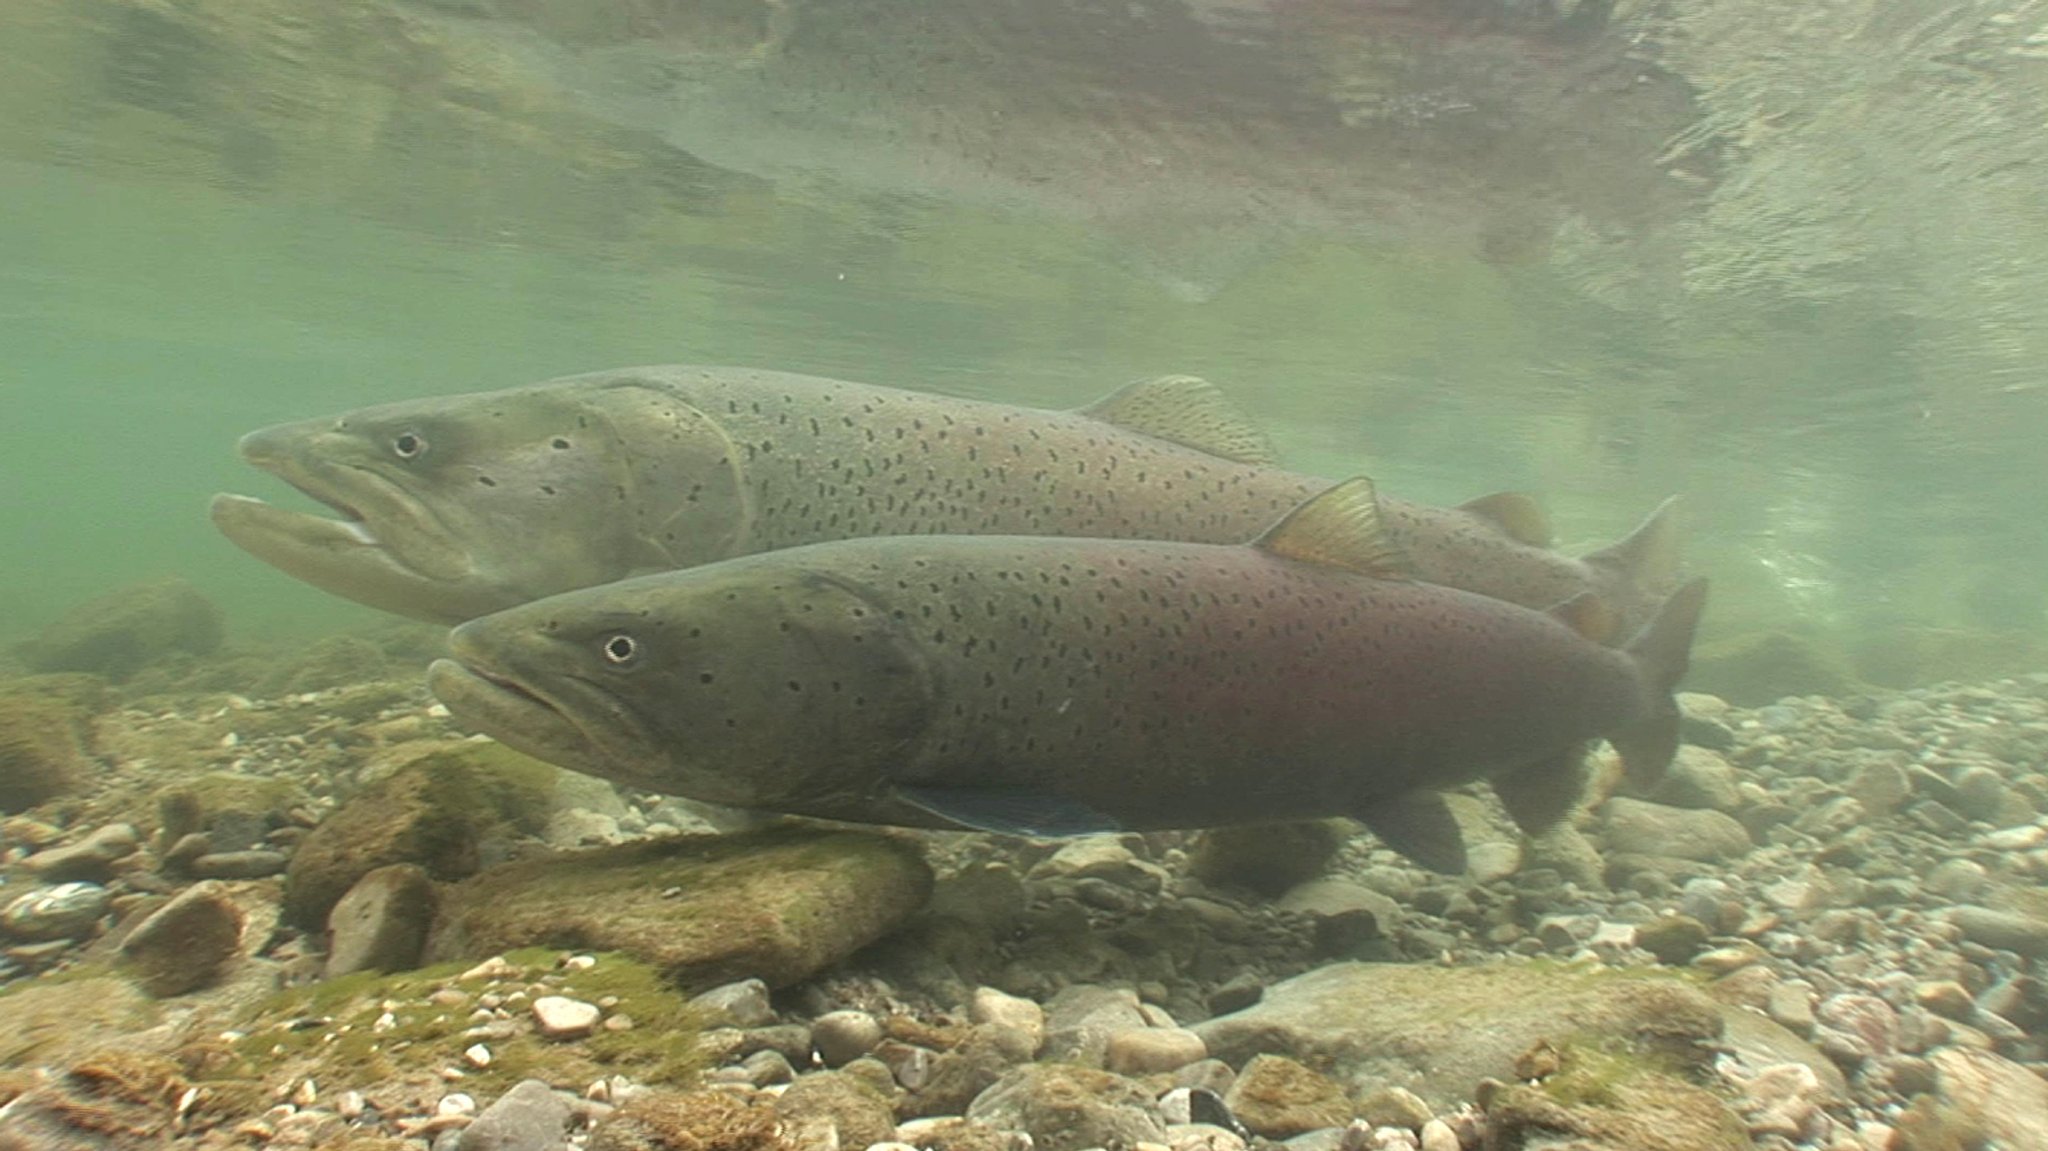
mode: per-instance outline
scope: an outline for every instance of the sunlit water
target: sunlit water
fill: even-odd
[[[226,606],[239,635],[305,634],[374,619],[262,566],[214,535],[204,513],[213,491],[284,494],[233,457],[234,438],[257,425],[389,399],[504,386],[624,364],[677,361],[745,364],[1049,406],[1079,405],[1132,378],[1178,371],[1209,376],[1272,430],[1292,465],[1334,476],[1365,470],[1402,496],[1453,502],[1507,487],[1540,492],[1569,547],[1611,539],[1668,493],[1685,493],[1694,563],[1724,581],[1718,625],[1910,620],[2039,628],[2047,537],[2036,520],[2048,472],[2048,396],[2034,377],[1941,357],[1927,333],[1853,294],[1839,302],[1748,308],[1740,295],[1639,311],[1596,292],[1541,251],[1500,253],[1424,228],[1367,231],[1274,208],[1242,228],[1140,228],[976,190],[871,146],[843,183],[659,167],[614,139],[610,157],[507,143],[384,120],[376,148],[345,140],[350,88],[323,91],[317,46],[296,48],[290,84],[256,73],[240,87],[206,83],[218,63],[141,5],[24,6],[0,60],[0,372],[8,414],[0,529],[0,639],[24,634],[91,594],[164,573],[187,576]],[[211,130],[252,107],[306,132],[256,140]],[[622,128],[655,114],[611,92]],[[798,132],[757,149],[802,148]]]

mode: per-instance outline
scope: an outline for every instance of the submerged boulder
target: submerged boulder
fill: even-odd
[[[473,874],[481,864],[481,844],[488,833],[502,827],[533,835],[545,824],[557,769],[493,743],[463,740],[434,748],[349,799],[307,836],[294,855],[287,873],[285,915],[303,927],[322,927],[336,902],[368,872],[392,864],[415,863],[439,880],[457,880]]]
[[[1632,1051],[1682,1070],[1703,1069],[1711,1060],[1723,1030],[1721,1008],[1690,983],[1675,977],[1516,963],[1467,968],[1349,962],[1333,964],[1275,984],[1256,1005],[1193,1026],[1212,1054],[1234,1064],[1259,1053],[1278,1053],[1322,1069],[1358,1093],[1391,1086],[1412,1090],[1439,1109],[1457,1105],[1484,1079],[1515,1079],[1516,1058],[1540,1041],[1564,1035]]]
[[[0,694],[0,812],[17,813],[76,791],[86,781],[88,764],[81,737],[85,719],[83,710],[62,699],[42,694]]]
[[[218,649],[225,635],[225,618],[220,608],[185,580],[169,579],[121,589],[78,606],[17,649],[26,666],[38,672],[88,672],[119,681],[164,658],[175,654],[206,655]]]
[[[905,840],[875,834],[784,828],[735,836],[680,837],[542,856],[493,867],[445,893],[445,911],[427,950],[432,962],[535,946],[622,951],[659,967],[684,986],[697,988],[754,976],[777,988],[798,982],[893,931],[922,906],[931,889],[931,873],[917,848]]]
[[[1700,644],[1693,650],[1685,683],[1689,691],[1712,694],[1740,707],[1760,707],[1789,696],[1817,695],[1840,696],[1853,695],[1864,686],[1846,657],[1823,642],[1807,636],[1778,631],[1765,631],[1732,636]]]

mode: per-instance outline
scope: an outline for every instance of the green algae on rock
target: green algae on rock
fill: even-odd
[[[418,863],[437,879],[454,880],[473,874],[479,865],[479,844],[488,832],[502,825],[530,835],[544,827],[556,769],[491,742],[462,741],[437,745],[348,800],[308,835],[293,857],[287,875],[285,914],[292,923],[321,928],[330,909],[362,876],[379,867],[399,863]]]
[[[777,988],[798,982],[890,933],[923,905],[931,890],[931,873],[917,848],[903,839],[868,833],[776,828],[741,835],[678,837],[606,848],[552,854],[493,867],[445,894],[446,911],[429,946],[430,958],[474,957],[519,947],[544,946],[619,950],[658,966],[684,987],[701,987],[754,976]]]

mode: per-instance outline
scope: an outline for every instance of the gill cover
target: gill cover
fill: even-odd
[[[610,698],[585,729],[597,743],[627,732],[644,746],[613,746],[612,755],[628,769],[642,765],[651,778],[638,784],[711,802],[832,817],[835,811],[857,812],[886,787],[885,774],[911,757],[936,712],[935,680],[910,628],[863,588],[835,575],[803,568],[772,555],[694,570],[647,577],[538,604],[513,614],[531,615],[574,652],[583,679]],[[536,692],[573,708],[573,693],[556,693],[544,685]]]

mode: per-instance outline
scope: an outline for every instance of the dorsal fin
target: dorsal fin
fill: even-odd
[[[1516,541],[1535,547],[1550,547],[1553,541],[1552,529],[1546,513],[1534,497],[1519,492],[1503,491],[1483,496],[1460,505],[1460,509],[1491,522]]]
[[[1547,613],[1590,641],[1605,646],[1611,644],[1619,630],[1619,616],[1608,603],[1595,593],[1588,590],[1547,609]]]
[[[1302,502],[1252,544],[1270,553],[1312,563],[1342,567],[1379,578],[1404,579],[1413,577],[1407,554],[1388,537],[1381,520],[1380,508],[1372,480],[1356,476]]]
[[[1277,462],[1277,454],[1267,434],[1240,411],[1207,380],[1187,375],[1170,375],[1134,382],[1079,410],[1080,414],[1129,430],[1200,450],[1237,463],[1269,465]]]

